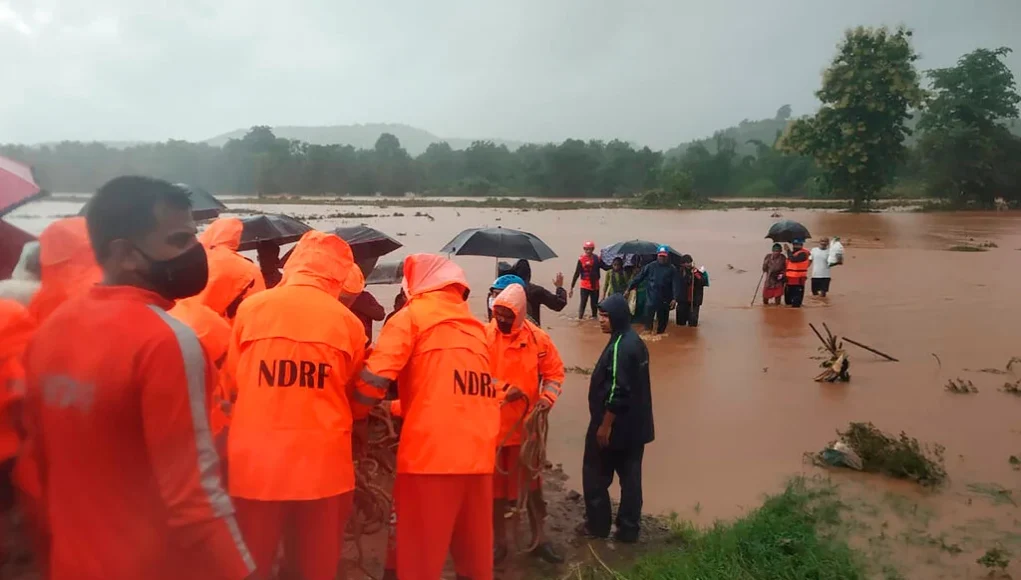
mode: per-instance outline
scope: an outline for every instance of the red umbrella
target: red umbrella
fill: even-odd
[[[30,167],[19,162],[0,156],[0,216],[4,215],[37,196],[41,193],[41,188],[36,184]]]
[[[17,264],[21,256],[22,250],[25,244],[36,239],[34,236],[4,221],[0,220],[0,280],[9,278]]]

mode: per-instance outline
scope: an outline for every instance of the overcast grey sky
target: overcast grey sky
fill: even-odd
[[[922,69],[950,65],[963,53],[979,47],[1011,46],[1021,51],[1021,0],[699,0],[394,0],[350,2],[339,0],[0,0],[0,143],[62,140],[201,140],[229,130],[254,125],[319,125],[376,122],[404,122],[446,137],[502,138],[526,141],[619,137],[661,149],[742,120],[771,116],[780,105],[790,102],[796,115],[814,110],[821,71],[832,57],[845,27],[903,23],[914,29]],[[1010,66],[1021,78],[1021,54],[1011,55]]]

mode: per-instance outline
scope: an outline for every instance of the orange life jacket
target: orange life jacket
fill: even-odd
[[[579,258],[582,270],[580,280],[580,287],[589,290],[598,290],[598,277],[593,281],[593,269],[598,267],[595,254],[582,254]]]
[[[354,397],[362,416],[384,395],[391,381],[397,381],[401,409],[404,419],[397,459],[398,473],[429,474],[493,474],[500,417],[498,387],[490,374],[489,352],[484,325],[473,316],[464,297],[468,286],[461,268],[444,257],[430,254],[412,254],[405,259],[403,286],[409,301],[386,324],[359,377]]]
[[[523,413],[533,408],[541,396],[553,404],[561,393],[561,386],[565,378],[564,365],[557,350],[548,334],[525,318],[527,305],[525,290],[518,284],[511,284],[496,297],[493,308],[502,306],[511,309],[515,314],[515,321],[511,333],[505,334],[499,330],[496,319],[491,320],[486,328],[491,371],[495,383],[517,387],[527,398],[505,404],[501,409],[501,423],[497,441],[507,446],[521,444],[522,431],[514,427],[521,422]]]
[[[237,393],[228,440],[229,487],[231,496],[264,501],[309,500],[335,496],[354,489],[354,470],[351,445],[352,415],[348,391],[349,382],[364,360],[365,335],[360,321],[337,300],[354,264],[349,246],[336,235],[311,230],[300,240],[287,264],[280,284],[245,300],[237,313],[226,365],[227,374]]]
[[[787,259],[786,264],[786,277],[788,285],[804,285],[807,278],[810,262],[807,258],[809,254],[808,250],[802,248],[793,252],[792,257],[801,254],[807,257],[805,260],[797,262]]]

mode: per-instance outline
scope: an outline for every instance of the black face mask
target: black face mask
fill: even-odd
[[[138,248],[138,252],[149,262],[149,271],[144,276],[154,291],[169,300],[174,300],[186,298],[196,295],[204,289],[208,280],[208,265],[206,252],[201,244],[195,244],[192,248],[177,256],[168,260],[157,261],[151,258]]]
[[[513,329],[513,321],[510,322],[499,319],[497,319],[497,326],[501,333],[506,334],[510,334]]]

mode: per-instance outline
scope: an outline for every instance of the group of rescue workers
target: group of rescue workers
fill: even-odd
[[[520,426],[549,411],[561,394],[565,367],[550,337],[527,314],[563,297],[532,285],[526,261],[495,281],[489,323],[474,318],[467,302],[470,290],[462,269],[446,257],[415,253],[404,258],[402,292],[373,346],[350,306],[364,290],[365,265],[355,262],[350,246],[336,235],[311,230],[298,242],[277,279],[237,252],[243,227],[235,218],[220,218],[198,235],[186,191],[161,180],[128,176],[109,181],[91,199],[85,216],[57,220],[40,235],[36,270],[40,287],[27,304],[0,299],[0,456],[24,520],[41,577],[54,580],[221,579],[271,578],[279,568],[306,580],[330,580],[338,574],[347,522],[353,511],[355,464],[366,446],[365,419],[396,385],[397,397],[386,408],[403,419],[393,494],[395,545],[385,571],[389,578],[436,580],[451,554],[458,578],[491,579],[495,562],[509,552],[505,516],[509,503],[526,493],[540,517],[534,554],[554,563],[563,559],[542,534],[542,487],[537,472],[519,479],[521,450],[529,435]],[[641,465],[644,446],[654,437],[647,349],[634,331],[625,297],[611,295],[597,307],[601,327],[611,338],[595,366],[589,388],[590,420],[584,454],[585,523],[580,532],[607,538],[612,528],[609,488],[616,472],[622,488],[616,535],[623,542],[637,541],[642,503]]]

